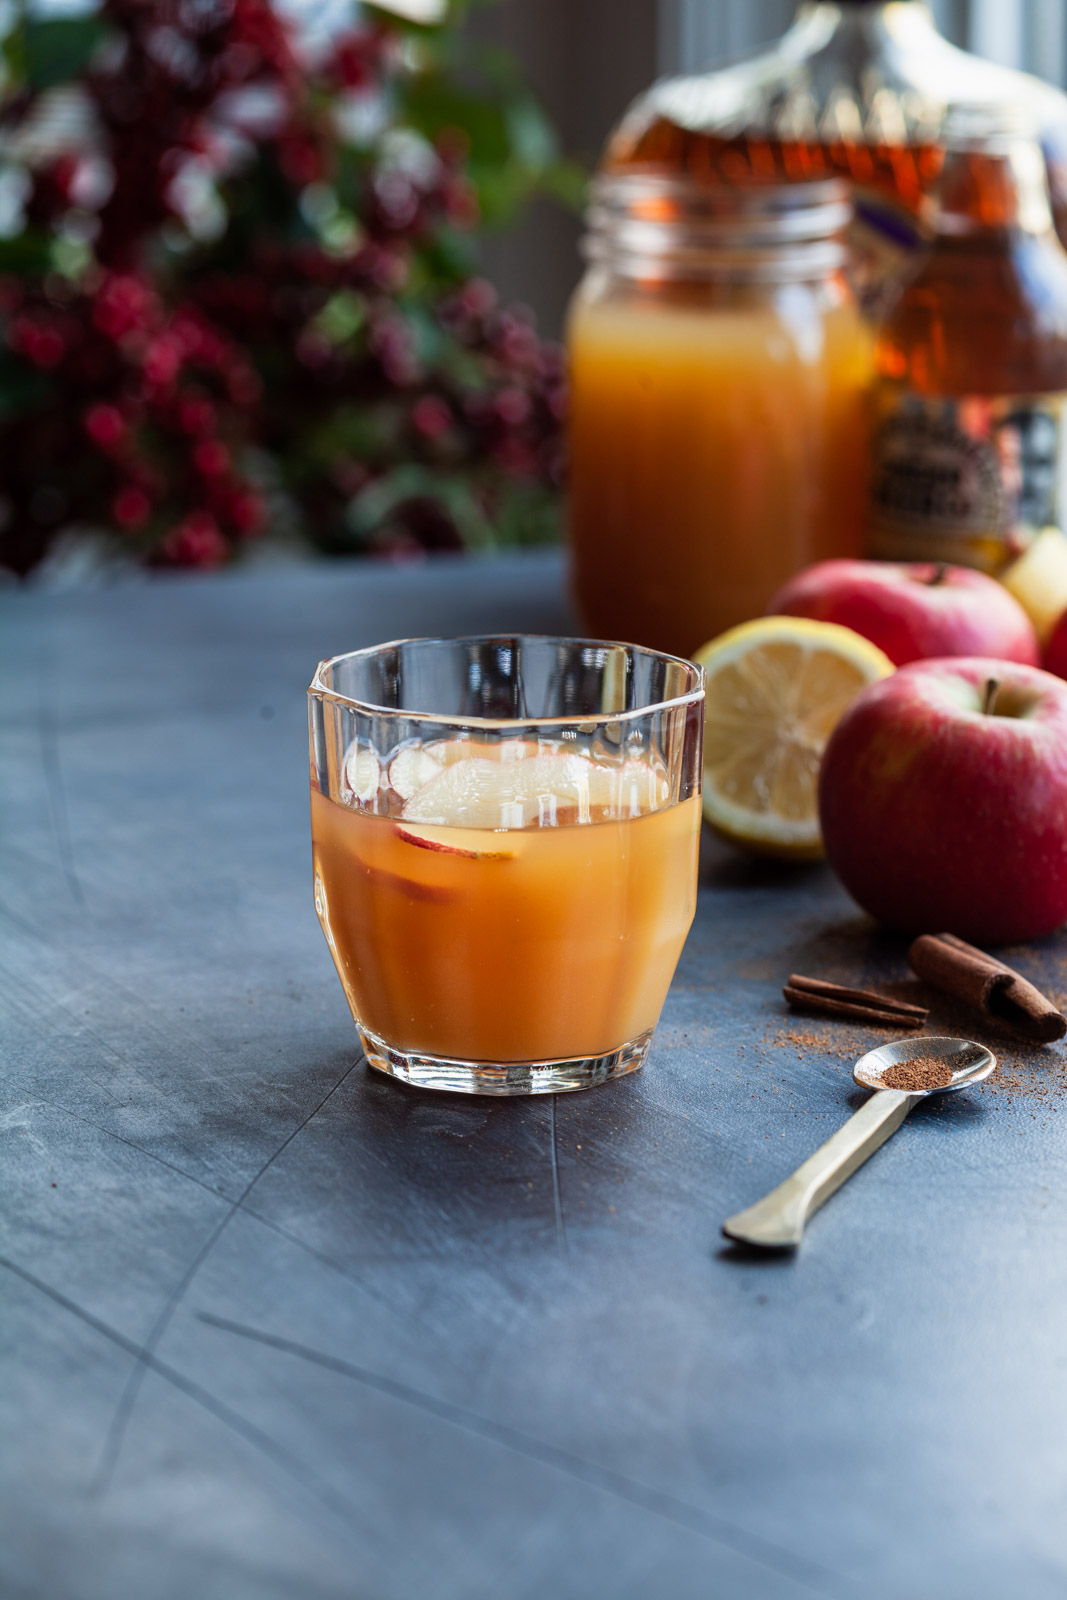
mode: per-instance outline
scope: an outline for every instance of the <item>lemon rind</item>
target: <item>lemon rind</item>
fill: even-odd
[[[873,682],[893,671],[893,664],[880,648],[853,630],[839,624],[789,616],[767,616],[750,620],[726,631],[697,652],[692,659],[708,671],[709,658],[713,659],[716,670],[749,652],[743,648],[750,640],[763,636],[768,642],[801,643],[808,641],[827,644],[836,640],[842,647],[841,654],[853,662],[865,661],[873,672],[869,680]]]
[[[792,617],[760,617],[729,630],[696,653],[693,659],[705,668],[709,685],[720,671],[749,654],[762,643],[780,643],[820,649],[841,658],[856,669],[865,686],[892,673],[893,663],[878,647],[854,631],[837,624]],[[804,820],[789,819],[776,812],[757,812],[731,802],[708,782],[709,772],[705,767],[702,808],[705,821],[735,843],[769,853],[811,858],[821,854],[822,844],[817,813]]]

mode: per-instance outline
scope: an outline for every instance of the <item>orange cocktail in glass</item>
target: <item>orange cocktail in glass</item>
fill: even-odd
[[[690,664],[621,646],[526,639],[412,642],[323,664],[312,687],[312,828],[317,911],[370,1063],[414,1083],[476,1092],[523,1093],[583,1087],[641,1066],[694,913],[699,823],[701,680]],[[478,717],[488,692],[495,709],[508,700],[531,715]],[[405,680],[429,714],[403,704],[376,707],[365,695],[403,701]],[[450,664],[437,690],[426,686],[435,653]]]

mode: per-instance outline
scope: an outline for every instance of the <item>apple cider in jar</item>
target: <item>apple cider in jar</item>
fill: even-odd
[[[843,183],[833,180],[741,190],[658,175],[625,172],[601,176],[594,187],[587,252],[591,265],[572,306],[568,334],[572,377],[570,536],[574,591],[586,626],[594,633],[687,654],[727,627],[760,613],[775,590],[797,569],[821,559],[860,553],[867,492],[868,399],[873,369],[873,341],[845,278],[842,234],[851,213]]]

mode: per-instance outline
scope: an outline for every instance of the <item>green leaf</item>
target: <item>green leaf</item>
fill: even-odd
[[[580,204],[585,178],[577,164],[561,159],[553,125],[535,96],[523,84],[515,61],[504,53],[465,45],[460,39],[444,36],[426,53],[417,69],[399,79],[396,86],[396,112],[399,123],[413,127],[433,142],[444,130],[459,130],[466,138],[469,153],[468,172],[477,194],[483,226],[502,227],[537,193],[545,193],[572,209]]]
[[[556,136],[549,120],[536,100],[530,95],[522,95],[513,99],[507,109],[507,120],[513,157],[532,172],[541,173],[556,159],[558,151]]]
[[[450,341],[434,314],[433,308],[414,300],[405,300],[399,307],[412,340],[416,358],[421,368],[432,370],[441,359]]]
[[[573,211],[580,212],[586,204],[589,179],[589,172],[578,162],[567,158],[556,162],[544,175],[543,184],[547,191],[560,203]]]
[[[19,30],[20,38],[12,58],[20,63],[25,85],[35,91],[45,90],[70,81],[84,71],[95,49],[108,32],[102,18],[92,14],[49,18],[29,18],[23,21]]]
[[[511,137],[506,108],[485,96],[467,90],[435,74],[423,73],[402,81],[399,92],[401,121],[433,140],[445,129],[457,129],[466,136],[472,159],[485,162],[504,162],[511,156]]]
[[[347,515],[348,528],[357,538],[364,539],[388,521],[404,503],[413,499],[428,498],[440,504],[456,526],[467,548],[491,548],[494,543],[493,531],[473,485],[460,478],[414,463],[407,463],[395,468],[363,489],[350,504]]]
[[[314,320],[314,326],[320,329],[331,342],[340,345],[354,337],[363,327],[366,321],[366,302],[363,296],[346,290],[334,293]]]
[[[340,404],[334,408],[326,421],[314,420],[291,451],[285,463],[286,470],[299,476],[305,473],[304,457],[315,474],[325,469],[331,460],[340,455],[350,455],[357,460],[373,463],[381,460],[389,453],[400,424],[402,405],[397,404],[361,405]]]
[[[17,275],[36,276],[46,272],[52,263],[52,239],[45,231],[25,229],[22,233],[0,240],[0,273]]]
[[[495,485],[487,491],[497,547],[556,544],[562,536],[562,497],[558,492],[542,485],[510,482],[503,485]]]
[[[412,294],[431,295],[435,298],[443,291],[457,286],[476,270],[478,257],[469,236],[444,226],[424,241],[412,257],[408,291]]]

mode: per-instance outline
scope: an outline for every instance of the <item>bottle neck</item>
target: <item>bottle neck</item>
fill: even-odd
[[[789,56],[816,55],[823,49],[853,51],[865,55],[872,51],[897,57],[902,53],[921,52],[929,46],[947,48],[947,42],[939,31],[928,0],[799,0],[794,20],[777,47]]]
[[[846,262],[845,230],[853,214],[846,184],[837,179],[745,189],[699,183],[688,179],[636,173],[602,174],[592,185],[583,252],[589,261],[619,276],[642,281],[764,283],[816,280],[835,274]]]

